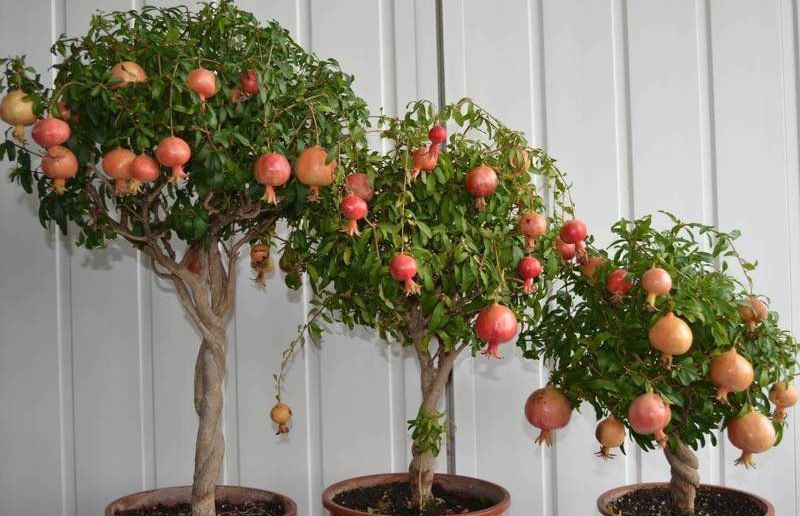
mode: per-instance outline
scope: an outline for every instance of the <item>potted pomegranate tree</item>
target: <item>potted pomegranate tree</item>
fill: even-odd
[[[445,430],[440,404],[447,379],[457,358],[463,353],[482,354],[481,360],[501,359],[502,344],[511,341],[519,330],[537,325],[550,281],[562,266],[554,248],[556,235],[552,229],[573,211],[562,202],[567,187],[551,159],[539,150],[529,149],[522,133],[510,130],[467,98],[437,112],[426,102],[413,103],[402,119],[384,117],[380,120],[381,136],[392,150],[385,156],[357,165],[310,218],[295,221],[281,264],[287,271],[305,269],[317,297],[307,325],[312,338],[319,339],[322,320],[375,329],[382,339],[412,347],[419,364],[422,399],[416,418],[408,422],[413,444],[408,473],[373,476],[347,480],[329,487],[323,495],[323,505],[335,515],[378,514],[502,514],[510,506],[507,491],[486,481],[433,473]],[[553,193],[556,216],[547,218],[541,191]],[[285,424],[289,411],[280,403],[276,423]],[[279,402],[285,366],[277,376]],[[455,130],[448,141],[443,125]]]
[[[621,220],[612,228],[617,239],[606,251],[589,250],[592,255],[582,266],[562,268],[561,281],[552,303],[544,308],[541,324],[529,332],[529,355],[547,358],[553,366],[549,387],[530,396],[524,411],[531,423],[547,432],[566,425],[572,408],[586,401],[594,407],[599,424],[595,433],[601,445],[598,455],[605,459],[613,457],[613,448],[622,447],[627,433],[644,450],[662,449],[671,468],[670,484],[629,486],[602,495],[597,503],[602,514],[653,515],[651,504],[672,505],[675,514],[773,514],[771,505],[758,497],[720,487],[700,485],[698,461],[692,450],[708,443],[716,444],[715,431],[724,428],[731,444],[742,451],[735,463],[753,467],[755,454],[764,452],[780,441],[787,407],[795,403],[798,397],[793,384],[798,343],[778,325],[778,315],[768,310],[766,300],[756,295],[749,275],[755,266],[741,258],[733,245],[738,233],[726,233],[706,225],[682,222],[669,214],[670,228],[655,230],[650,216],[634,221]]]
[[[69,222],[78,244],[91,249],[102,248],[109,239],[123,238],[150,260],[152,271],[172,285],[186,314],[201,336],[196,362],[194,405],[199,417],[193,487],[158,490],[121,499],[109,506],[106,514],[151,514],[144,509],[158,504],[191,506],[193,516],[215,515],[215,486],[223,459],[224,441],[220,425],[225,371],[226,327],[234,302],[240,253],[250,248],[251,263],[259,274],[270,268],[269,245],[277,219],[301,217],[307,208],[306,193],[332,181],[336,168],[323,149],[336,147],[341,166],[365,148],[366,104],[351,91],[352,78],[342,73],[334,62],[320,60],[302,50],[278,24],[263,25],[227,0],[191,12],[186,7],[94,15],[86,36],[74,38],[61,37],[54,45],[57,75],[52,89],[21,58],[0,60],[5,70],[0,115],[10,126],[0,147],[0,157],[14,161],[10,176],[28,193],[39,197],[39,217],[44,225],[54,223],[67,235]],[[226,508],[225,514],[296,514],[293,501],[267,492],[237,488],[218,488],[216,492],[226,504],[255,500],[260,507]],[[157,514],[173,514],[174,506]],[[289,180],[293,162],[296,180]]]

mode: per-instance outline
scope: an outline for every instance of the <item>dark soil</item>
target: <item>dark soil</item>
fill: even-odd
[[[251,501],[238,504],[217,501],[216,506],[217,516],[283,516],[285,513],[285,509],[282,503],[270,502]],[[117,513],[118,516],[191,516],[191,505],[187,503],[174,506],[166,506],[160,505],[150,508],[122,511]]]
[[[337,494],[333,501],[341,506],[363,512],[392,516],[435,516],[463,514],[488,508],[495,504],[487,500],[472,498],[462,493],[445,491],[435,484],[433,488],[433,493],[436,500],[423,512],[411,505],[411,490],[407,483],[397,482],[382,485],[359,488]]]
[[[697,492],[695,503],[695,515],[700,516],[762,516],[766,513],[761,506],[746,496],[733,493],[725,493],[700,487]],[[675,516],[679,515],[671,509],[671,495],[668,488],[653,488],[651,489],[641,489],[625,495],[612,502],[609,508],[616,513],[626,516]]]

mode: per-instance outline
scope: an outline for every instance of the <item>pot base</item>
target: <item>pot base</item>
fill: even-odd
[[[607,516],[614,516],[621,513],[627,516],[672,516],[673,512],[669,509],[664,510],[670,503],[669,483],[646,483],[619,487],[608,491],[600,496],[597,503],[600,513]],[[698,488],[695,508],[697,513],[712,516],[774,516],[774,508],[767,500],[749,493],[720,486],[703,484]]]

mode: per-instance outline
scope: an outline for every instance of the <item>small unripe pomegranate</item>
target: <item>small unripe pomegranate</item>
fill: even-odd
[[[663,269],[657,267],[653,267],[644,274],[641,281],[642,288],[648,293],[647,300],[645,308],[651,311],[655,311],[656,307],[655,303],[658,296],[664,295],[668,295],[672,287],[672,280],[670,275]]]
[[[250,255],[250,266],[255,271],[256,275],[253,281],[260,286],[264,286],[266,282],[266,277],[274,270],[274,264],[271,258],[269,248],[266,244],[258,243],[251,246]]]
[[[121,196],[129,194],[128,187],[128,181],[131,175],[131,167],[136,155],[130,150],[119,147],[107,152],[102,160],[102,166],[107,175],[115,180],[115,196]]]
[[[636,433],[643,435],[654,434],[657,441],[662,448],[666,447],[668,441],[668,437],[663,429],[671,422],[671,409],[660,396],[654,393],[646,393],[634,399],[629,406],[628,411],[628,420],[631,427]]]
[[[287,159],[281,153],[272,152],[272,153],[261,155],[256,161],[254,165],[254,172],[257,182],[265,186],[265,191],[262,200],[269,204],[277,204],[277,198],[275,188],[284,185],[289,179],[291,175],[291,167]]]
[[[68,140],[71,134],[70,126],[65,121],[52,117],[40,120],[33,126],[31,134],[34,140],[43,147],[48,148],[54,145],[62,145]]]
[[[337,164],[336,159],[327,164],[325,163],[328,152],[320,146],[313,146],[304,149],[297,158],[294,169],[297,179],[304,185],[309,186],[310,190],[307,199],[311,202],[316,202],[319,198],[319,188],[323,186],[328,186],[334,181]]]
[[[518,159],[517,154],[513,154],[511,158],[511,164],[513,168],[513,172],[515,176],[517,176],[528,171],[530,167],[531,162],[529,152],[523,148],[518,151],[522,159]]]
[[[358,227],[357,221],[366,217],[368,209],[367,204],[360,196],[350,194],[344,197],[340,203],[339,208],[341,213],[348,221],[347,225],[341,228],[341,231],[351,236],[359,236],[361,233]]]
[[[534,257],[528,256],[521,259],[518,263],[517,271],[524,281],[523,290],[526,294],[531,293],[535,290],[533,280],[542,274],[543,270],[541,263]]]
[[[671,367],[673,356],[685,353],[691,348],[693,341],[693,334],[691,329],[687,323],[670,311],[664,316],[659,319],[649,330],[649,341],[651,346],[662,353],[662,364],[666,367]]]
[[[608,275],[606,283],[606,291],[611,294],[613,303],[617,304],[621,302],[632,287],[633,283],[629,276],[628,271],[624,269],[618,269],[613,271]]]
[[[203,102],[212,97],[217,93],[216,75],[211,71],[202,67],[200,67],[189,72],[187,76],[187,86],[198,95]]]
[[[528,398],[525,405],[525,415],[530,424],[542,431],[534,442],[538,444],[552,445],[552,431],[565,427],[571,418],[572,408],[568,398],[555,387],[549,385],[533,392]]]
[[[42,161],[41,166],[45,175],[53,180],[54,193],[59,196],[64,194],[66,180],[76,176],[79,166],[78,160],[73,152],[69,149],[60,145],[56,145],[49,148]]]
[[[786,416],[786,409],[795,405],[798,400],[798,392],[793,383],[784,382],[782,383],[776,383],[771,389],[769,395],[771,401],[776,405],[776,409],[773,415],[773,420],[777,422],[783,421]]]
[[[283,403],[279,402],[270,410],[270,417],[273,422],[279,426],[276,435],[289,434],[289,429],[288,424],[292,416],[292,412],[289,406]]]
[[[130,83],[145,82],[147,79],[147,75],[143,69],[136,62],[130,61],[124,61],[117,64],[112,67],[110,79],[111,88],[126,88]]]
[[[754,370],[752,365],[746,358],[739,354],[735,348],[731,349],[713,357],[710,364],[709,372],[712,383],[719,389],[716,398],[719,402],[727,403],[727,395],[731,392],[742,392],[749,388],[754,379]]]
[[[536,239],[544,235],[547,230],[547,218],[542,214],[535,212],[527,212],[522,215],[519,222],[519,226],[521,233],[527,237],[526,240],[527,248],[530,252],[535,250]]]
[[[737,309],[742,319],[747,324],[749,332],[754,332],[759,323],[767,319],[768,315],[768,309],[765,303],[755,296],[750,296],[744,304],[740,305]]]
[[[595,454],[605,460],[611,459],[615,456],[610,449],[622,446],[624,443],[626,432],[624,425],[612,414],[597,425],[595,434],[596,438],[601,445],[601,450]]]
[[[518,330],[518,323],[515,314],[508,308],[495,302],[491,305],[480,312],[476,321],[475,327],[477,336],[482,340],[487,341],[487,348],[481,353],[499,359],[503,358],[498,350],[499,344],[509,341],[515,336]]]
[[[754,410],[730,421],[727,428],[729,442],[742,451],[741,456],[735,461],[735,465],[743,465],[747,468],[755,467],[753,454],[764,452],[773,446],[776,440],[776,432],[771,420],[759,412]]]
[[[402,253],[394,256],[389,262],[390,272],[392,276],[395,280],[404,282],[406,296],[420,293],[420,287],[413,279],[417,273],[418,269],[417,262],[413,257]]]

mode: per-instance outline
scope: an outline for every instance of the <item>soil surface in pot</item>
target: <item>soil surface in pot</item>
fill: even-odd
[[[284,516],[285,512],[284,506],[279,503],[267,501],[251,501],[238,504],[217,501],[216,506],[217,516]],[[186,503],[175,506],[169,506],[159,505],[155,507],[144,509],[125,510],[117,513],[118,516],[191,516],[192,512],[190,504]]]
[[[736,493],[727,493],[701,488],[697,492],[695,503],[695,514],[705,516],[762,516],[766,513],[761,506],[747,497]],[[671,495],[668,488],[651,488],[636,490],[622,496],[610,504],[614,512],[628,516],[669,516],[678,515],[671,509]]]
[[[394,516],[435,516],[463,514],[488,508],[495,504],[487,500],[475,498],[461,493],[445,491],[437,485],[433,485],[433,493],[437,502],[423,512],[411,504],[411,491],[409,485],[403,482],[364,487],[342,492],[336,495],[333,500],[337,504],[350,509],[367,513],[375,513]]]

